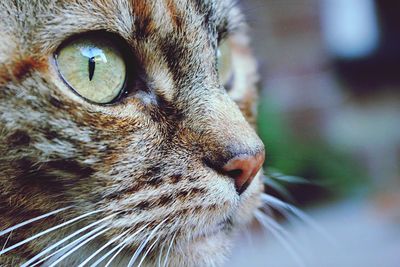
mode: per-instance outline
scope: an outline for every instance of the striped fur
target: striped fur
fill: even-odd
[[[66,206],[73,208],[14,231],[12,235],[0,236],[0,249],[7,240],[6,247],[75,217],[96,210],[101,211],[69,227],[65,227],[26,244],[0,257],[0,265],[15,266],[38,254],[51,244],[74,231],[119,211],[108,223],[111,229],[63,261],[64,266],[81,262],[107,241],[127,230],[131,233],[146,225],[143,231],[130,240],[115,262],[116,266],[126,263],[150,232],[163,221],[153,239],[160,238],[143,263],[153,267],[159,254],[164,255],[169,242],[175,235],[168,261],[169,266],[218,266],[229,253],[233,233],[252,219],[253,210],[260,205],[259,198],[262,186],[258,177],[241,197],[236,194],[232,180],[208,167],[207,162],[223,164],[233,151],[245,150],[256,152],[264,148],[253,129],[255,116],[256,80],[255,65],[248,47],[245,24],[238,7],[229,0],[37,0],[3,0],[0,4],[0,111],[0,231],[19,223]],[[143,69],[145,90],[132,90],[129,96],[110,106],[92,105],[73,93],[60,79],[53,62],[53,54],[63,42],[72,36],[91,31],[111,32],[124,40],[135,56],[135,62]],[[230,41],[234,55],[233,64],[236,79],[229,93],[219,84],[215,64],[216,50],[220,41]]]

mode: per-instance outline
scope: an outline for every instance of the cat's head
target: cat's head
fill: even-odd
[[[89,225],[93,225],[66,243],[92,230],[100,235],[79,250],[89,250],[90,244],[97,248],[114,239],[108,248],[97,255],[102,256],[110,249],[126,241],[125,253],[132,255],[144,243],[143,253],[154,244],[146,259],[153,260],[169,251],[170,266],[210,265],[219,264],[228,251],[233,233],[252,219],[252,213],[260,204],[259,196],[262,186],[258,173],[264,158],[264,147],[254,130],[256,93],[255,84],[257,78],[246,35],[246,27],[238,7],[230,1],[165,0],[61,1],[5,1],[0,3],[0,30],[1,34],[0,53],[0,184],[1,230],[43,214],[63,209],[55,214],[16,230],[10,239],[11,245],[68,220],[78,219],[10,252],[26,260],[62,238]]]

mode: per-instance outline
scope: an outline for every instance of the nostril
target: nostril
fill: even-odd
[[[240,169],[236,169],[234,170],[225,172],[225,175],[229,176],[231,179],[232,177],[235,182],[235,187],[238,194],[241,195],[247,188],[250,185],[251,181],[249,178],[248,174],[244,173],[244,171]]]
[[[236,169],[231,171],[226,172],[226,175],[235,179],[239,177],[243,174],[243,171],[240,169]]]
[[[235,157],[228,161],[222,169],[226,175],[232,178],[235,182],[236,191],[237,191],[239,195],[243,193],[248,187],[260,169],[264,161],[265,157],[264,151],[254,155],[240,155]]]

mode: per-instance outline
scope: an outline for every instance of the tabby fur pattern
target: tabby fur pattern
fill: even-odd
[[[59,228],[0,256],[0,266],[14,266],[24,263],[57,241],[94,222],[110,217],[97,225],[107,227],[107,231],[63,260],[60,266],[76,266],[106,243],[122,233],[127,233],[93,259],[97,259],[139,229],[144,229],[129,240],[128,244],[113,262],[113,266],[124,266],[152,232],[143,252],[153,245],[141,266],[155,266],[159,260],[164,261],[169,244],[168,266],[220,266],[229,254],[234,234],[253,219],[253,211],[261,205],[260,197],[263,187],[259,174],[241,196],[236,193],[232,179],[217,171],[233,153],[260,153],[264,148],[254,129],[257,92],[255,85],[257,81],[256,65],[249,48],[246,25],[238,5],[229,0],[1,0],[0,5],[0,231],[41,215],[63,208],[67,209],[18,229],[0,237],[0,249],[9,247],[47,229],[87,213],[96,212],[75,222]],[[112,105],[97,105],[89,103],[72,92],[60,78],[54,65],[54,53],[63,42],[72,36],[93,31],[111,32],[121,37],[132,50],[145,74],[142,85],[144,89],[133,91],[131,95]],[[216,50],[221,41],[229,41],[233,52],[234,81],[229,91],[225,90],[219,81],[216,69]],[[45,266],[49,265],[55,259],[49,258]]]

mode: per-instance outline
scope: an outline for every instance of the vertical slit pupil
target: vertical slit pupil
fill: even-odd
[[[89,78],[90,82],[93,78],[95,69],[96,62],[95,61],[95,57],[90,57],[92,58],[89,58],[88,64]]]

